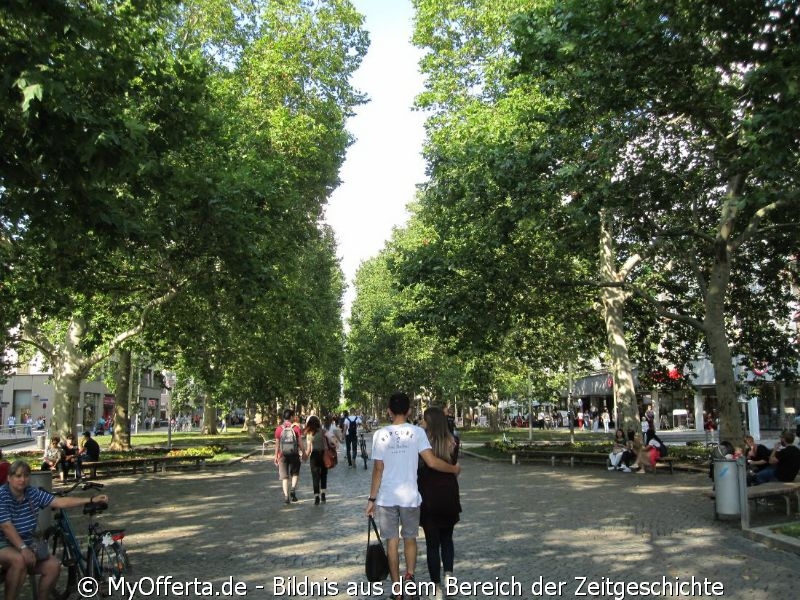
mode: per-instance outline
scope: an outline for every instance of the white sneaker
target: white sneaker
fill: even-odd
[[[442,588],[441,585],[436,585],[435,588],[435,592],[429,597],[437,600],[444,600],[444,593]]]
[[[614,466],[610,466],[606,469],[608,469],[608,471],[615,471],[617,468]]]
[[[625,466],[623,466],[622,469],[623,472],[630,473],[631,471],[631,469],[629,467]]]

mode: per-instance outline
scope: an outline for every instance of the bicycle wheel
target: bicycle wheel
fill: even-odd
[[[368,467],[367,462],[368,461],[368,457],[366,449],[366,442],[362,439],[360,443],[361,455],[363,459],[365,471]]]
[[[59,574],[50,593],[50,597],[54,600],[64,600],[77,597],[77,560],[72,554],[70,546],[66,543],[62,531],[57,531],[49,540],[49,544],[52,554],[59,560],[60,566]]]

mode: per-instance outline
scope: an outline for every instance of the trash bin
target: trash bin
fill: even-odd
[[[34,487],[38,487],[52,493],[52,481],[53,477],[51,471],[32,471],[30,478],[30,485]],[[39,510],[38,523],[38,531],[43,532],[52,524],[52,510],[49,508]]]
[[[38,449],[44,451],[46,446],[46,431],[35,431],[34,433],[36,440],[36,445]]]
[[[736,460],[714,457],[714,493],[715,511],[718,518],[722,519],[732,517],[747,517],[747,462],[743,456]],[[744,509],[745,514],[741,514]]]

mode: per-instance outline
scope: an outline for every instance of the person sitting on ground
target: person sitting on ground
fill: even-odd
[[[800,469],[800,449],[794,445],[795,435],[791,430],[785,430],[781,433],[780,441],[776,444],[771,453],[769,459],[769,464],[756,473],[752,481],[753,485],[757,485],[773,481],[789,482],[794,481]]]
[[[58,471],[60,479],[63,483],[65,476],[61,469],[62,455],[62,451],[60,443],[60,437],[56,435],[51,438],[49,446],[45,449],[41,466],[41,471]]]

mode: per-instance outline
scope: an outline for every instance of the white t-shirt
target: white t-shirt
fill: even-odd
[[[417,484],[417,470],[419,453],[431,448],[426,433],[421,427],[406,423],[401,425],[389,425],[378,430],[373,434],[372,458],[383,462],[384,467],[376,504],[383,506],[418,507],[422,503]]]

